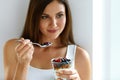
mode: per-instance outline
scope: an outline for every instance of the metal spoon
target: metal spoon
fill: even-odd
[[[48,42],[46,42],[42,44],[32,42],[32,44],[36,45],[42,48],[48,47],[52,45],[54,43]],[[16,40],[19,42],[21,42],[21,40]]]

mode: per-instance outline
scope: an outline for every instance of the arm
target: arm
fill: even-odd
[[[4,73],[5,80],[13,80],[17,67],[17,62],[16,55],[14,54],[16,54],[14,50],[14,49],[16,45],[14,43],[15,40],[10,40],[8,41],[7,41],[4,47],[4,55],[3,53],[4,57],[4,71],[5,75]],[[14,44],[14,45],[13,46],[13,44]]]
[[[19,63],[17,67],[17,71],[16,72],[13,80],[27,80],[27,74],[29,66],[29,64],[27,65],[23,65]]]
[[[33,46],[31,50],[31,44],[30,47],[27,43],[29,43],[29,41],[27,41],[26,44],[22,43],[16,43],[16,39],[12,39],[14,40],[10,40],[7,42],[6,43],[4,47],[4,66],[5,80],[26,80],[28,68],[29,68],[30,60],[31,62],[32,56],[31,58],[33,51]],[[21,59],[20,63],[17,55],[17,54],[16,50],[17,52],[19,49],[19,53],[20,57],[19,58]]]
[[[76,57],[75,62],[75,67],[77,71],[78,72],[81,79],[82,80],[91,80],[91,64],[89,54],[83,49],[79,47],[78,46],[76,50],[76,54],[75,59]]]

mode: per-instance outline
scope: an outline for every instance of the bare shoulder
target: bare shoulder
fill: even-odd
[[[16,57],[15,52],[15,48],[17,44],[16,45],[16,40],[18,39],[11,39],[7,41],[4,46],[4,62],[6,62],[10,63],[10,61],[13,62],[11,61],[15,61],[15,55]]]
[[[12,38],[14,39],[9,39],[7,42],[6,40],[6,44],[12,43],[16,41],[17,40],[19,39],[16,38]]]
[[[5,51],[9,51],[10,49],[10,52],[12,48],[16,46],[16,40],[18,39],[11,39],[9,40],[5,43],[4,48]]]
[[[84,59],[82,60],[86,59],[89,60],[90,58],[89,53],[84,49],[78,46],[76,48],[76,57],[79,57],[79,59]]]
[[[75,64],[75,67],[80,75],[82,80],[90,80],[91,78],[91,62],[89,54],[86,50],[78,46],[76,48]]]

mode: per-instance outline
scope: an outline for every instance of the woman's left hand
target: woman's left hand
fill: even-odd
[[[66,78],[68,80],[81,80],[79,75],[77,71],[78,70],[72,69],[63,69],[59,70],[56,74],[58,76],[62,78]],[[61,79],[56,79],[59,80]]]

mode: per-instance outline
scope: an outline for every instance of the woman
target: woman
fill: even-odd
[[[4,47],[4,62],[5,76],[5,80],[54,80],[54,75],[53,70],[51,64],[51,60],[52,58],[63,57],[69,58],[75,63],[71,66],[75,68],[74,69],[60,70],[56,75],[62,78],[66,78],[68,80],[90,80],[91,76],[91,66],[89,56],[87,52],[79,46],[75,45],[72,32],[72,22],[70,9],[67,0],[30,0],[30,3],[26,20],[24,29],[20,39],[12,39],[6,42],[5,46]],[[51,42],[53,43],[51,46],[43,48],[33,45],[32,42],[41,43],[47,42]],[[17,41],[20,40],[20,42]],[[59,80],[61,79],[56,79]]]

